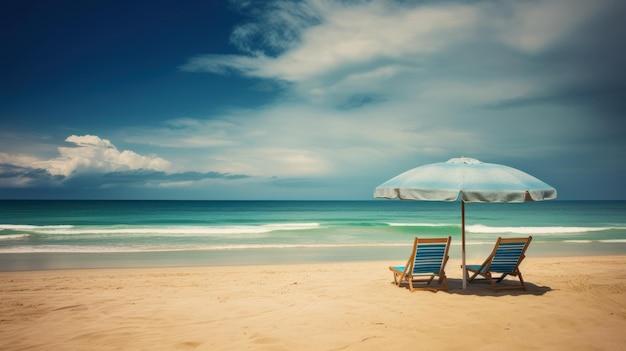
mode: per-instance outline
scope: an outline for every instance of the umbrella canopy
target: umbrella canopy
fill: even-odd
[[[549,200],[557,197],[556,189],[528,174],[512,167],[496,164],[484,163],[472,158],[452,158],[446,162],[435,163],[414,168],[386,181],[374,190],[374,197],[379,198],[434,201],[456,201],[461,195],[462,211],[462,242],[463,288],[466,289],[465,248],[465,227],[464,202],[516,202]]]

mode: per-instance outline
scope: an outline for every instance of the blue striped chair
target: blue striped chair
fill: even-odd
[[[408,283],[410,291],[421,290],[448,290],[448,285],[447,278],[445,274],[445,266],[449,258],[448,253],[450,245],[451,237],[443,238],[431,238],[419,239],[415,236],[412,252],[405,266],[390,266],[389,269],[394,273],[394,282],[398,287],[405,281]],[[436,276],[438,276],[437,285],[430,285]],[[414,285],[418,283],[426,283],[419,286]]]
[[[467,265],[468,279],[469,282],[473,281],[476,277],[481,276],[489,281],[494,291],[506,289],[526,289],[519,266],[525,257],[525,253],[532,239],[532,235],[527,238],[499,238],[492,252],[482,265]],[[496,283],[500,283],[507,275],[516,276],[520,280],[520,285],[503,285],[497,286]],[[500,277],[494,277],[492,273],[500,274]],[[469,276],[472,271],[473,275]]]

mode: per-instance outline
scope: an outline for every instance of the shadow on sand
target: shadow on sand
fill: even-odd
[[[547,286],[539,286],[529,282],[525,282],[526,290],[522,289],[512,289],[493,291],[488,281],[477,279],[470,283],[467,283],[467,289],[463,290],[462,287],[462,278],[448,278],[448,283],[449,287],[447,291],[440,291],[444,293],[463,295],[484,296],[515,296],[530,295],[541,296],[553,290]],[[509,281],[505,280],[498,284],[498,286],[519,285],[519,282],[515,281]],[[408,289],[408,283],[403,283],[399,287]],[[417,285],[425,287],[429,285]],[[432,285],[437,286],[434,281]]]

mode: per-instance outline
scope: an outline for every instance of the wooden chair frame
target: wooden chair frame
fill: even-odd
[[[519,266],[525,257],[525,253],[532,240],[532,235],[527,238],[505,238],[499,237],[492,252],[482,265],[467,265],[467,281],[472,283],[480,275],[490,282],[491,286],[494,291],[509,289],[526,289]],[[495,285],[501,282],[508,275],[518,277],[520,285]],[[502,274],[498,277],[494,277],[492,273]],[[470,276],[469,271],[474,273]]]
[[[390,266],[389,269],[394,273],[394,283],[399,286],[405,281],[408,283],[410,291],[421,290],[429,290],[433,291],[442,290],[448,290],[448,282],[445,273],[445,267],[449,258],[448,252],[450,247],[451,237],[443,238],[428,238],[420,239],[415,236],[412,252],[405,266]],[[428,249],[434,245],[441,246],[441,244],[446,244],[442,255],[437,254],[436,256],[429,255]],[[437,282],[438,286],[430,285],[436,276],[438,276]],[[426,283],[425,286],[415,286],[414,283]],[[416,263],[421,267],[415,268]]]

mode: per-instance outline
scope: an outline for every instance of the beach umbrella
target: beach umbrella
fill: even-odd
[[[472,158],[461,157],[451,159],[446,162],[434,163],[414,168],[388,180],[375,188],[374,197],[392,199],[434,201],[456,201],[461,196],[462,228],[462,253],[463,289],[466,289],[466,284],[465,219],[465,202],[514,202],[537,201],[555,199],[557,195],[556,189],[536,178],[522,171],[508,166],[489,163],[484,163]]]

